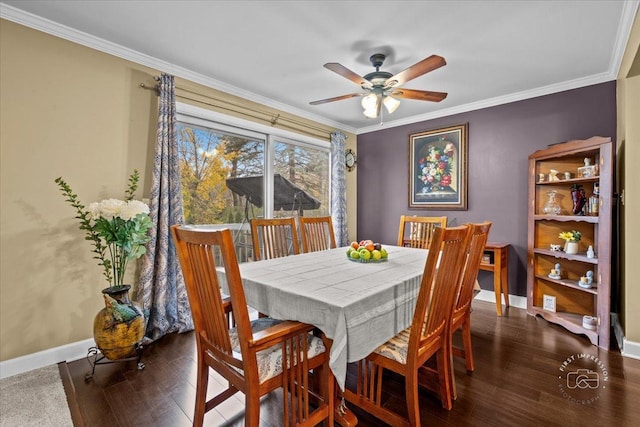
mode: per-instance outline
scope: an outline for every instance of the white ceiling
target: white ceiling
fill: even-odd
[[[356,133],[379,129],[379,120],[364,118],[359,97],[311,107],[310,101],[362,91],[354,83],[324,68],[325,62],[339,62],[361,76],[375,70],[369,62],[369,55],[379,52],[389,56],[381,69],[394,74],[432,54],[444,56],[447,65],[404,84],[405,88],[448,92],[448,97],[439,103],[404,99],[396,112],[385,119],[384,127],[389,127],[608,81],[615,80],[639,1],[362,1],[118,1],[2,0],[2,17],[228,92]]]

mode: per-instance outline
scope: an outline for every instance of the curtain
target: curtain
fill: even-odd
[[[339,131],[331,133],[332,167],[331,192],[331,204],[332,220],[334,227],[334,231],[336,234],[336,243],[338,247],[347,245],[347,220],[346,181],[345,151],[346,143],[346,135]]]
[[[151,240],[147,246],[147,253],[142,257],[140,279],[136,298],[149,313],[145,341],[153,341],[168,333],[193,330],[193,323],[182,273],[179,267],[173,240],[170,234],[171,225],[184,222],[177,146],[176,123],[175,85],[173,76],[162,74],[159,85],[159,111],[153,173],[151,185],[150,202],[150,216],[155,226],[151,230]]]

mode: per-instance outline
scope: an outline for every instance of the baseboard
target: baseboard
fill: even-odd
[[[526,297],[519,296],[515,295],[509,295],[509,303],[511,307],[526,309],[527,305]],[[474,299],[482,301],[490,302],[495,304],[496,301],[495,296],[495,292],[492,290],[481,290]]]
[[[640,359],[640,343],[632,341],[626,339],[624,335],[624,331],[620,323],[619,317],[617,313],[611,313],[611,322],[615,337],[622,356],[636,359]]]
[[[623,350],[621,350],[622,356],[636,359],[640,360],[640,343],[636,342],[630,341],[625,338],[623,341]]]
[[[4,378],[50,365],[57,364],[62,361],[74,361],[86,357],[89,348],[95,346],[95,341],[92,338],[85,340],[57,347],[15,358],[0,362],[0,379]]]

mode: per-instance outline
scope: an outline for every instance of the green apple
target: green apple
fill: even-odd
[[[381,259],[381,251],[377,250],[374,249],[371,253],[371,255],[372,259],[377,260]]]
[[[388,257],[388,253],[386,249],[385,248],[381,248],[380,251],[381,257],[382,259],[386,259]]]
[[[360,250],[359,253],[361,259],[367,260],[371,258],[371,252],[365,248],[364,248]]]
[[[355,251],[354,250],[354,248],[352,247],[348,247],[347,252],[347,256],[350,256],[351,252]]]
[[[352,250],[349,256],[353,259],[359,259],[360,257],[360,253],[358,251],[354,250]]]

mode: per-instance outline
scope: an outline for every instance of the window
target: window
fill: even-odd
[[[238,177],[259,176],[264,175],[264,153],[265,139],[238,135],[182,121],[177,124],[178,149],[185,221],[188,224],[209,224],[240,223],[243,219],[243,202],[240,195],[229,190],[228,183]]]
[[[274,149],[274,190],[273,194],[274,206],[274,217],[283,217],[303,214],[307,216],[325,216],[330,214],[330,180],[329,176],[330,154],[328,150],[320,150],[315,147],[310,147],[283,140],[275,140],[273,145]],[[280,188],[285,186],[277,184],[282,181],[277,177],[285,177],[292,185],[293,194]],[[291,207],[287,210],[290,203]]]
[[[239,262],[252,258],[249,220],[254,217],[321,216],[330,214],[330,143],[242,120],[184,104],[178,104],[178,115],[177,136],[185,223],[209,227],[228,227],[233,230]]]

